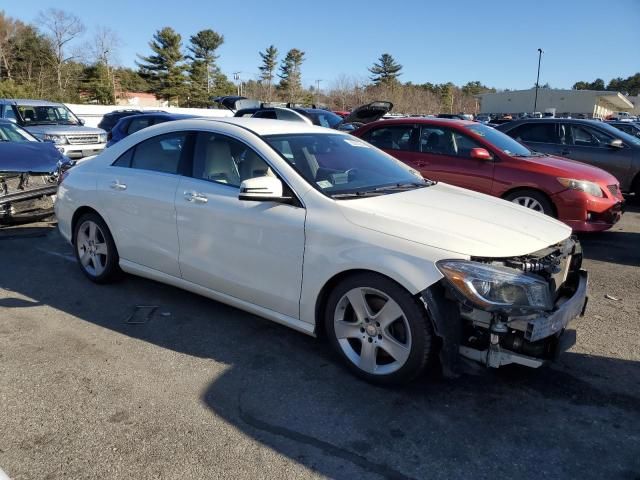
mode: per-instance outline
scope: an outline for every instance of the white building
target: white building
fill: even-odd
[[[590,117],[604,118],[615,112],[624,111],[633,111],[634,105],[630,100],[619,92],[609,91],[581,90],[563,90],[544,88],[539,88],[535,111],[542,112],[554,110],[557,116],[564,116],[569,115],[573,117],[580,115]],[[510,91],[480,94],[476,96],[480,99],[480,113],[515,114],[534,111],[535,88],[526,90]]]

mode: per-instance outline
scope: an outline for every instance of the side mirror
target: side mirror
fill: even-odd
[[[239,199],[242,200],[270,202],[287,203],[292,202],[292,197],[283,197],[283,184],[279,179],[271,176],[263,176],[248,179],[243,181],[240,186]]]
[[[84,119],[79,118],[78,121],[79,119],[79,124],[82,126],[84,126],[86,122],[85,121]]]
[[[610,148],[619,149],[624,147],[624,144],[622,140],[620,139],[613,139],[608,145]]]
[[[470,157],[474,159],[483,160],[492,160],[492,156],[489,152],[489,151],[484,148],[472,148],[470,152]]]

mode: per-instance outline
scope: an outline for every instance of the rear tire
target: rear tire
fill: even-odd
[[[331,345],[352,372],[371,383],[384,385],[408,383],[422,373],[428,365],[434,345],[434,337],[431,323],[424,308],[410,293],[397,283],[381,275],[373,273],[359,273],[346,278],[337,285],[329,296],[325,312],[325,328]]]
[[[550,216],[555,217],[555,212],[552,204],[545,195],[538,191],[529,189],[513,192],[505,196],[504,199],[547,215]]]
[[[119,278],[121,273],[119,266],[119,256],[112,236],[104,220],[97,213],[88,213],[81,216],[76,223],[74,234],[74,251],[82,272],[92,281],[99,284],[109,283]]]

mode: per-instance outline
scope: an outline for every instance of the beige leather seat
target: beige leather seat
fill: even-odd
[[[247,150],[243,160],[240,165],[241,180],[245,180],[251,178],[265,176],[270,176],[274,177],[275,175],[271,169],[262,158],[261,158],[254,152],[250,150]]]
[[[206,154],[203,177],[213,181],[239,186],[240,184],[240,175],[236,164],[231,153],[229,145],[226,141],[219,141],[213,140],[208,143],[206,150]]]

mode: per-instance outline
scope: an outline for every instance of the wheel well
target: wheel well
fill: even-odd
[[[76,226],[78,220],[85,214],[89,213],[93,213],[101,217],[98,212],[90,207],[84,206],[77,209],[74,213],[72,218],[71,227],[71,239],[72,243],[74,242],[75,238],[74,239],[75,234]]]
[[[324,318],[327,299],[335,286],[343,280],[353,275],[364,273],[371,273],[382,276],[402,286],[402,285],[392,278],[373,270],[363,269],[353,269],[338,273],[328,280],[322,288],[316,300],[315,317],[315,332],[316,336],[321,337],[325,335],[324,324]]]
[[[553,210],[553,216],[557,219],[558,213],[555,204],[548,194],[543,191],[533,187],[517,187],[509,190],[502,194],[500,198],[504,199],[508,196],[514,193],[528,191],[532,191],[537,193],[545,197],[550,204]]]

